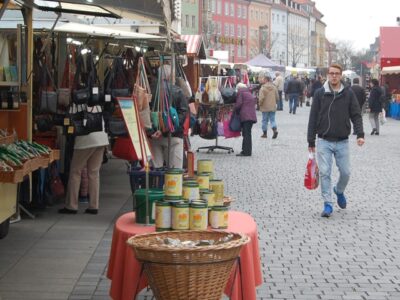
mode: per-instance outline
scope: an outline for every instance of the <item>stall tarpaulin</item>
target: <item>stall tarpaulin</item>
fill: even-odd
[[[381,71],[381,74],[384,75],[391,75],[400,74],[400,64],[399,66],[395,66],[383,67]]]
[[[250,60],[245,63],[250,66],[251,66],[267,68],[271,68],[273,70],[278,70],[282,71],[286,68],[285,67],[274,62],[267,57],[263,54],[259,54]]]

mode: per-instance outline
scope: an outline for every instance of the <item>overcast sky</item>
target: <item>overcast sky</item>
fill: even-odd
[[[400,16],[400,0],[314,0],[316,7],[324,16],[321,20],[327,25],[326,30],[327,39],[334,43],[337,40],[344,40],[353,41],[353,45],[356,50],[367,48],[375,41],[375,37],[379,36],[379,28],[382,26],[397,26],[396,18]]]

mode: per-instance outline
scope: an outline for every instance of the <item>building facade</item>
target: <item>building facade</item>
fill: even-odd
[[[249,34],[248,40],[249,46],[249,59],[254,57],[261,53],[267,56],[271,56],[270,49],[271,51],[271,25],[270,21],[271,11],[271,3],[268,1],[259,1],[250,1],[249,8],[249,24],[248,22]]]
[[[270,45],[271,53],[271,59],[277,63],[281,65],[288,65],[288,51],[287,53],[288,45],[288,38],[287,34],[288,30],[288,10],[285,4],[284,4],[279,0],[274,0],[271,11],[271,47]]]
[[[200,21],[199,6],[200,1],[198,0],[180,0],[182,1],[181,24],[181,33],[185,35],[195,34],[199,34],[200,26],[199,27]]]

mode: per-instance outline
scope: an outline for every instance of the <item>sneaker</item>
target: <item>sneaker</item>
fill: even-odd
[[[337,203],[340,208],[345,209],[347,205],[346,196],[345,198],[344,193],[340,193],[342,194],[337,193],[336,188],[335,186],[333,189],[333,190],[337,197]]]
[[[325,203],[324,205],[324,209],[322,213],[321,212],[321,217],[326,217],[326,218],[330,217],[333,211],[332,205],[328,203]]]

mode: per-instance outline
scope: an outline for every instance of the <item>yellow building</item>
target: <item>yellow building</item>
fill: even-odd
[[[249,55],[249,59],[250,59],[261,53],[269,54],[271,33],[271,18],[270,20],[271,12],[271,4],[260,1],[251,1],[249,5],[249,17],[248,21],[249,35],[248,43]]]

